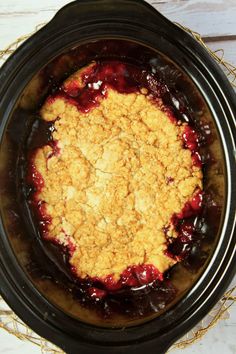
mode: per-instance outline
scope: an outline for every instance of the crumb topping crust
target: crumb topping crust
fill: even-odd
[[[180,213],[186,203],[191,200],[197,192],[202,189],[202,175],[201,168],[194,165],[190,148],[185,148],[183,137],[188,127],[185,123],[173,122],[161,105],[154,103],[146,89],[128,93],[121,93],[107,86],[105,98],[100,98],[95,106],[88,112],[82,111],[71,101],[60,95],[46,101],[41,110],[42,120],[54,121],[53,139],[58,147],[56,155],[52,146],[47,145],[37,150],[34,156],[34,165],[44,182],[37,194],[37,199],[43,202],[46,213],[51,216],[48,226],[47,238],[69,247],[70,251],[70,263],[77,275],[81,278],[89,277],[102,279],[111,274],[116,281],[128,267],[136,265],[153,265],[161,274],[177,261],[166,254],[167,244],[164,230],[168,229],[169,236],[176,237],[176,233],[171,225],[171,216]],[[83,76],[89,68],[85,68],[72,75],[64,84],[64,88],[83,88]]]

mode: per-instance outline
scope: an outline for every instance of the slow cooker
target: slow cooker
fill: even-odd
[[[11,56],[0,70],[0,186],[1,194],[0,253],[1,295],[18,316],[38,334],[54,343],[68,353],[136,353],[165,353],[169,347],[202,319],[218,301],[233,278],[236,269],[235,232],[236,179],[235,156],[235,130],[236,100],[235,95],[225,75],[203,47],[187,33],[164,17],[144,1],[132,0],[80,0],[70,3],[59,11],[51,21],[25,42]],[[173,97],[188,106],[197,123],[210,127],[212,139],[206,149],[213,157],[214,162],[207,164],[204,173],[204,188],[211,197],[212,212],[207,216],[209,229],[204,231],[204,252],[200,254],[196,251],[187,265],[176,265],[169,275],[178,291],[176,298],[164,308],[147,316],[101,318],[90,309],[80,306],[67,288],[61,258],[57,251],[45,249],[34,228],[24,198],[23,187],[24,145],[38,109],[46,97],[69,73],[97,58],[127,58],[138,63],[152,65],[169,86]],[[47,264],[46,270],[42,271],[42,263]],[[37,269],[37,262],[41,264]]]

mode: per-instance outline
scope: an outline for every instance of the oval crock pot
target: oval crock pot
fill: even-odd
[[[235,234],[236,179],[235,158],[235,129],[236,103],[235,95],[227,79],[207,52],[189,35],[165,18],[145,2],[136,0],[81,0],[70,3],[58,12],[52,21],[30,38],[9,58],[0,71],[0,148],[0,169],[1,173],[0,184],[1,195],[0,254],[0,288],[2,296],[19,317],[40,335],[56,344],[68,353],[97,354],[113,353],[122,354],[143,353],[145,350],[151,354],[165,352],[176,340],[182,336],[204,317],[219,299],[232,279],[236,269]],[[27,113],[24,106],[22,97],[30,96],[32,92],[26,89],[40,70],[46,66],[50,76],[50,63],[58,56],[82,43],[93,43],[107,38],[135,42],[158,52],[182,71],[190,83],[188,87],[190,100],[194,101],[194,97],[201,97],[204,102],[206,114],[217,139],[215,154],[219,169],[208,177],[210,187],[218,177],[221,182],[213,186],[221,198],[221,215],[215,215],[217,225],[211,254],[202,270],[187,289],[181,298],[159,316],[136,324],[113,328],[90,323],[71,316],[57,304],[59,296],[54,292],[54,298],[50,300],[51,285],[34,283],[28,274],[29,270],[24,263],[31,249],[27,247],[27,241],[22,234],[27,234],[25,223],[21,216],[23,205],[17,196],[18,181],[16,168],[19,162],[18,148],[22,143],[30,115],[33,111],[34,99],[32,94],[32,107],[28,106]]]

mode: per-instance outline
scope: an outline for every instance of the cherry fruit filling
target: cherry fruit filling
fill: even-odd
[[[141,68],[129,63],[111,60],[91,63],[68,78],[45,102],[29,137],[27,183],[33,189],[28,202],[33,211],[42,239],[58,244],[69,256],[68,266],[86,301],[101,301],[122,291],[136,288],[159,289],[161,295],[165,287],[173,299],[175,289],[165,277],[169,268],[188,257],[195,242],[196,228],[196,220],[201,218],[204,193],[202,187],[201,135],[195,127],[176,118],[173,107],[165,104],[164,98],[168,92],[166,84],[147,68]],[[94,266],[88,267],[86,261],[93,257],[92,250],[98,244],[84,246],[80,242],[84,235],[77,231],[83,227],[84,218],[87,228],[80,232],[89,233],[83,242],[89,242],[91,234],[96,230],[98,237],[105,233],[102,247],[107,248],[106,257],[118,257],[124,265],[111,261],[112,267],[111,272],[106,268],[109,261],[101,265],[99,274],[95,274]],[[126,231],[130,241],[137,249],[137,254],[127,254],[125,258],[116,252],[114,247],[110,252],[108,239],[112,232],[117,233],[113,247],[118,244]],[[72,160],[72,165],[80,167],[66,176],[67,180],[63,188],[59,186],[50,196],[49,192],[53,183],[49,173],[58,168],[58,179],[62,170],[72,169],[67,163],[68,159]],[[105,200],[109,205],[109,192],[114,200],[111,206],[116,210],[116,201],[124,213],[115,215],[107,206]],[[74,213],[74,199],[80,212],[75,214],[77,219],[72,222],[66,212]],[[81,183],[88,178],[88,183],[79,189],[79,182],[73,174],[80,173]],[[158,196],[162,188],[150,192],[158,183],[165,188],[158,201]],[[128,242],[126,247],[121,246],[122,252],[132,252]],[[68,207],[63,209],[63,216],[58,211],[64,203]],[[155,241],[155,232],[162,237],[162,241]],[[86,145],[93,133],[95,141],[91,139],[91,145]],[[104,201],[99,192],[105,188]],[[156,243],[159,252],[152,252]],[[99,270],[99,261],[95,259],[94,263]],[[56,190],[62,195],[60,201],[56,194]],[[115,185],[121,196],[115,195]],[[97,211],[94,217],[91,213],[92,208]],[[128,188],[126,180],[132,176]],[[112,227],[115,219],[117,228]],[[141,263],[139,252],[143,254]],[[147,243],[152,245],[145,250]],[[181,157],[186,165],[182,166]],[[177,146],[179,154],[175,156]],[[155,210],[159,211],[155,219]],[[135,232],[140,235],[138,241]],[[159,220],[164,219],[162,226]],[[67,194],[62,194],[66,188]],[[170,207],[173,203],[173,212]]]

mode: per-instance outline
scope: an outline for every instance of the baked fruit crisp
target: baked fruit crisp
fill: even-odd
[[[41,119],[50,127],[51,137],[47,143],[30,154],[28,168],[28,181],[35,187],[30,202],[38,218],[42,237],[63,246],[69,253],[69,264],[74,275],[83,280],[91,280],[101,285],[100,289],[93,286],[88,287],[89,296],[98,298],[106,296],[107,292],[119,290],[124,287],[135,287],[157,281],[162,281],[167,270],[186,256],[184,246],[178,254],[171,251],[176,243],[191,241],[193,225],[187,218],[198,214],[201,208],[202,198],[202,175],[201,160],[198,149],[198,134],[190,125],[177,119],[171,110],[163,104],[160,93],[163,87],[153,75],[131,64],[115,61],[93,62],[71,75],[55,94],[47,98],[41,109]]]

